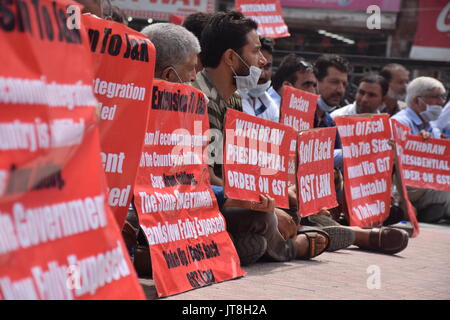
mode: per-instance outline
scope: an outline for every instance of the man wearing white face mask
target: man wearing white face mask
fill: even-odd
[[[425,140],[431,137],[440,138],[441,134],[440,129],[431,127],[430,122],[437,120],[442,112],[442,106],[445,101],[445,89],[442,83],[434,78],[426,77],[420,77],[413,80],[407,87],[406,99],[407,107],[396,114],[392,118],[407,126],[411,129],[411,133],[421,135]],[[428,222],[437,222],[443,218],[450,219],[450,192],[426,189],[414,188],[408,188],[408,195],[417,212],[419,221]]]
[[[248,114],[279,123],[279,107],[267,92],[271,84],[273,53],[273,46],[270,40],[260,36],[261,46],[261,51],[267,62],[264,66],[256,88],[247,90],[238,90],[242,98],[243,111]]]

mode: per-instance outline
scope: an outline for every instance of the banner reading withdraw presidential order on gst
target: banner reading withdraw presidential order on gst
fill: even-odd
[[[226,115],[225,132],[224,190],[228,198],[252,201],[260,201],[260,194],[268,195],[275,199],[276,206],[283,208],[289,208],[288,197],[288,165],[289,155],[296,151],[296,132],[291,128],[281,124],[246,114],[229,108]]]
[[[342,141],[344,162],[344,188],[351,225],[363,227],[371,227],[380,225],[388,216],[390,211],[393,162],[393,149],[389,142],[391,135],[389,119],[389,115],[379,115],[364,114],[357,116],[344,116],[334,118]]]
[[[399,152],[399,157],[403,170],[404,181],[407,186],[446,191],[450,191],[450,140],[432,138],[425,140],[420,136],[411,134],[399,122],[392,120],[397,130],[395,137]]]
[[[299,133],[297,142],[298,148],[298,171],[297,171],[299,202],[299,212],[302,218],[318,212],[323,208],[330,209],[338,206],[335,189],[334,180],[334,143],[336,135],[336,127],[320,128],[304,131]]]
[[[107,203],[106,178],[101,166],[99,136],[96,113],[96,102],[92,86],[93,80],[91,58],[88,49],[88,37],[85,28],[70,30],[66,27],[66,7],[75,3],[70,1],[22,0],[19,6],[15,1],[2,3],[3,15],[9,15],[8,25],[0,24],[0,40],[2,44],[0,60],[4,62],[0,71],[0,276],[0,299],[144,299],[144,293],[138,281],[113,215]]]
[[[123,225],[133,193],[134,182],[141,154],[149,110],[155,61],[155,49],[151,42],[143,35],[121,24],[87,15],[83,15],[83,23],[87,29],[90,42],[89,47],[93,57],[94,71],[94,92],[99,103],[98,107],[100,122],[101,157],[109,188],[108,202],[112,209],[120,229]]]
[[[240,261],[232,242],[226,230],[225,220],[219,210],[215,196],[211,188],[207,161],[203,158],[209,139],[208,135],[209,125],[206,98],[203,93],[192,86],[155,80],[152,95],[151,107],[143,151],[135,185],[134,199],[141,226],[149,242],[153,275],[157,291],[159,296],[171,295],[192,289],[242,276],[244,272],[240,267]]]
[[[305,91],[288,86],[284,86],[282,99],[281,110],[280,123],[291,127],[296,131],[308,130],[314,127],[314,116],[319,96]]]

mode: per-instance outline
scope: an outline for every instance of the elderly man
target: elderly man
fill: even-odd
[[[415,79],[408,85],[407,89],[406,98],[407,108],[397,113],[392,118],[407,126],[411,129],[411,133],[420,135],[425,139],[432,137],[437,138],[441,137],[440,129],[431,127],[430,122],[438,119],[442,111],[442,106],[445,101],[445,89],[442,83],[434,78],[426,77],[420,77]],[[428,222],[437,222],[441,219],[446,218],[450,218],[450,192],[427,189],[413,188],[408,188],[408,195],[412,203],[416,209],[419,221]]]
[[[389,113],[391,116],[395,114],[406,107],[406,103],[404,101],[406,94],[406,90],[409,80],[409,72],[406,68],[399,64],[389,64],[384,66],[380,73],[389,83],[389,89],[386,97],[384,106],[379,110],[384,113]]]
[[[358,87],[355,99],[355,102],[332,112],[330,115],[333,119],[338,116],[350,115],[366,113],[379,113],[388,89],[388,83],[382,76],[376,75],[370,75],[363,77]]]
[[[227,109],[233,107],[242,112],[240,97],[234,94],[237,89],[244,90],[250,90],[256,88],[262,72],[261,68],[268,62],[261,52],[261,45],[257,31],[257,23],[238,12],[220,12],[211,17],[202,33],[201,43],[202,51],[200,56],[205,69],[198,74],[195,86],[204,92],[209,98],[208,108],[210,127],[219,132],[223,130]],[[306,232],[297,236],[295,224],[292,228],[292,233],[285,237],[278,231],[277,217],[274,211],[274,200],[269,197],[261,196],[261,202],[256,204],[258,211],[234,207],[223,208],[222,213],[227,221],[227,229],[232,236],[241,261],[247,264],[253,263],[263,256],[276,261],[287,261],[297,258],[310,258],[323,252],[328,245],[329,237],[325,232]],[[210,157],[215,161],[214,170],[210,170],[216,185],[223,185],[222,178],[221,156],[223,147],[222,143],[217,143],[217,151]]]
[[[188,83],[196,80],[196,75],[197,57],[200,52],[200,47],[198,39],[189,31],[183,27],[168,23],[156,23],[145,27],[141,32],[147,36],[151,40],[155,47],[156,51],[155,78],[157,78],[172,82]]]

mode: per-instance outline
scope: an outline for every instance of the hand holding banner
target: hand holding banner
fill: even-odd
[[[288,155],[296,149],[295,130],[284,125],[252,116],[235,110],[229,109],[226,116],[225,133],[224,177],[225,193],[229,198],[252,201],[260,201],[260,194],[266,194],[275,199],[276,207],[289,208],[287,186],[288,188],[288,169],[287,165]]]
[[[388,115],[374,115],[362,114],[358,116],[344,116],[334,118],[342,140],[344,163],[344,187],[350,221],[350,224],[363,227],[371,227],[380,225],[387,217],[390,211],[393,158],[394,154],[390,143],[390,128]]]

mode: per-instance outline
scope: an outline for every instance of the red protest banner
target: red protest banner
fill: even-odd
[[[281,6],[279,0],[236,0],[235,3],[236,10],[242,12],[243,15],[257,22],[258,24],[258,35],[274,38],[290,37],[290,34],[288,28],[283,19]]]
[[[410,128],[402,124],[394,119],[390,119],[393,136],[396,144],[395,161],[396,169],[397,167],[398,183],[400,184],[399,191],[403,199],[405,200],[403,210],[408,213],[409,220],[413,228],[413,232],[411,237],[415,237],[420,233],[419,224],[417,219],[415,210],[410,201],[408,195],[406,187],[405,179],[404,170],[402,162],[399,158],[403,157],[403,152],[407,135],[410,130]]]
[[[299,212],[302,218],[318,212],[323,208],[330,209],[338,206],[334,183],[334,162],[333,158],[334,152],[334,143],[336,135],[336,127],[307,130],[302,132],[298,135],[298,168],[297,175],[299,191]]]
[[[107,203],[105,174],[101,168],[99,134],[95,110],[96,102],[92,86],[93,80],[91,58],[87,48],[88,36],[84,28],[69,30],[66,26],[66,10],[68,5],[76,5],[72,1],[22,0],[19,7],[17,2],[2,3],[2,10],[9,15],[8,25],[2,24],[0,28],[0,40],[2,44],[0,59],[5,62],[0,70],[0,293],[0,299],[143,299],[144,295],[129,258],[113,215]]]
[[[446,191],[450,191],[450,140],[432,138],[425,140],[419,135],[408,134],[404,127],[396,120],[396,125],[397,131],[396,140],[399,150],[399,159],[403,169],[404,182],[408,186],[420,188],[439,190]]]
[[[394,155],[392,148],[389,143],[390,135],[389,115],[361,115],[359,116],[350,116],[336,117],[335,121],[342,141],[344,161],[344,187],[349,216],[351,225],[366,227],[371,227],[379,225],[386,219],[390,211],[393,159]]]
[[[210,177],[207,164],[203,157],[209,139],[205,133],[209,128],[206,98],[203,93],[191,86],[155,80],[153,89],[150,114],[140,165],[136,179],[134,201],[139,216],[140,224],[146,235],[150,246],[153,274],[156,287],[159,296],[171,295],[210,284],[234,278],[244,274],[236,251],[226,230],[225,220],[220,212],[209,182]]]
[[[94,92],[99,103],[99,109],[102,164],[107,178],[109,189],[108,202],[112,209],[120,228],[122,227],[133,195],[134,182],[142,149],[149,110],[155,61],[155,50],[151,42],[144,35],[118,23],[101,19],[91,16],[83,15],[82,23],[86,26],[89,36],[90,43],[89,47],[92,53],[94,66]]]
[[[284,125],[252,116],[232,109],[227,111],[225,129],[224,182],[225,194],[230,198],[252,201],[260,201],[259,196],[265,193],[275,199],[277,207],[289,208],[287,191],[288,183],[288,169],[287,165],[288,155],[295,150],[295,131]]]
[[[319,96],[311,93],[288,86],[284,86],[281,107],[280,123],[291,127],[296,131],[307,130],[314,127],[314,116]]]

